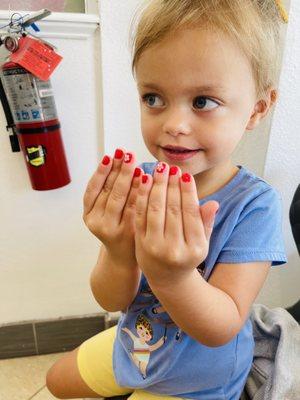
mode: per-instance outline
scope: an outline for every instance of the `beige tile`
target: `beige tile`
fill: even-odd
[[[30,398],[30,400],[57,400],[48,390],[45,386],[42,390],[37,393],[34,397]]]
[[[0,400],[27,400],[41,389],[45,384],[45,376],[47,371],[55,361],[62,357],[64,354],[57,353],[55,354],[17,358],[4,360],[0,360]],[[53,395],[52,397],[45,397],[45,399],[53,399]]]

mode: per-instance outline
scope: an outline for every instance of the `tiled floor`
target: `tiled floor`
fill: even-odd
[[[19,358],[0,360],[0,400],[54,400],[55,398],[50,393],[45,386],[45,379],[46,373],[53,363],[63,355],[59,353],[54,354]]]

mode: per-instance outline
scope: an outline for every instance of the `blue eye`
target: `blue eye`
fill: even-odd
[[[193,103],[193,106],[196,108],[201,109],[205,109],[205,106],[207,106],[206,110],[211,110],[219,106],[219,103],[206,97],[201,96],[197,96],[199,97],[196,97]]]
[[[213,100],[207,97],[201,96],[199,96],[194,99],[193,103],[193,107],[197,109],[204,110],[208,111],[218,107],[220,104]],[[164,106],[163,102],[160,97],[156,94],[152,93],[149,93],[142,96],[142,100],[148,107],[152,108],[156,108]]]
[[[145,94],[142,98],[143,102],[144,102],[150,107],[161,106],[164,104],[155,104],[155,102],[158,98],[159,100],[159,96],[155,94]]]

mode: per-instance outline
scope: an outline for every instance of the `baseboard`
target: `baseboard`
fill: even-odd
[[[117,323],[117,317],[111,317],[107,312],[102,314],[54,319],[50,320],[34,321],[23,323],[7,324],[0,326],[0,359],[3,359],[28,356],[47,354],[68,351],[72,350],[79,346],[82,342]]]

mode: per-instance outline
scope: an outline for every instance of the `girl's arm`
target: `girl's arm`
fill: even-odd
[[[104,245],[102,245],[97,263],[91,274],[90,283],[94,297],[101,307],[108,311],[113,312],[123,310],[127,308],[131,304],[135,297],[140,283],[141,271],[135,262],[131,266],[124,265],[124,261],[116,259],[109,253]]]
[[[208,282],[204,280],[196,269],[180,279],[164,281],[158,280],[147,280],[152,290],[174,322],[186,333],[206,346],[215,347],[223,345],[230,341],[240,330],[246,321],[251,306],[259,292],[267,276],[271,262],[251,262],[240,264],[217,264]]]
[[[122,328],[122,330],[128,334],[132,340],[133,341],[134,341],[139,338],[137,337],[127,328]]]

